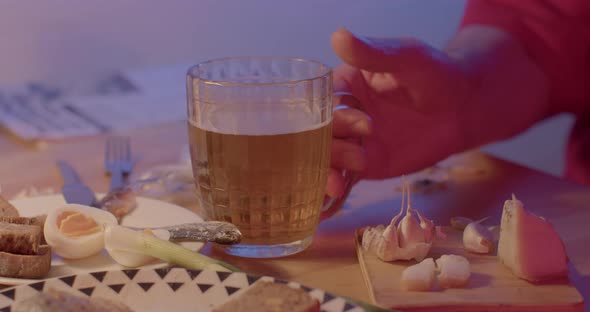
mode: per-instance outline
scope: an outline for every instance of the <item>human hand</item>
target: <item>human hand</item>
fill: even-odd
[[[349,107],[334,111],[331,170],[326,193],[332,197],[339,197],[344,190],[343,170],[359,172],[364,179],[379,179],[393,177],[423,169],[467,147],[461,126],[465,117],[462,110],[468,102],[470,90],[470,79],[458,64],[444,53],[415,40],[393,39],[370,39],[356,37],[346,30],[340,29],[333,34],[331,40],[333,50],[345,63],[334,71],[335,92],[347,93],[352,96],[335,96],[335,104],[344,104]]]

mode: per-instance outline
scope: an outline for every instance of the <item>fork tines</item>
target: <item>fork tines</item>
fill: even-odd
[[[116,170],[120,171],[124,174],[129,174],[131,170],[132,164],[131,153],[130,138],[121,136],[113,136],[108,138],[107,137],[105,152],[105,167],[108,173],[111,173]]]

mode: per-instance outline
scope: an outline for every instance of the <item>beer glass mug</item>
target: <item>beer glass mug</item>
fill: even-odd
[[[341,205],[353,184],[351,172],[344,173],[347,185],[344,197],[326,201],[325,192],[330,163],[330,147],[332,139],[332,70],[327,66],[314,61],[284,57],[237,57],[207,61],[189,68],[187,76],[187,100],[188,128],[192,166],[200,206],[208,219],[234,223],[242,233],[241,244],[220,247],[230,254],[246,257],[266,258],[283,256],[299,252],[309,246],[320,220],[334,213]]]

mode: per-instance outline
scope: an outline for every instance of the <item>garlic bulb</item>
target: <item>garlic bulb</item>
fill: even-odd
[[[414,259],[421,262],[426,256],[430,250],[436,232],[436,228],[433,221],[426,218],[416,210],[412,209],[409,188],[404,180],[403,185],[401,209],[398,214],[394,216],[387,227],[380,225],[368,228],[364,231],[362,239],[362,245],[365,250],[373,251],[382,261],[407,260]],[[406,193],[408,198],[408,202],[404,209],[404,202]],[[414,216],[414,211],[417,216]]]

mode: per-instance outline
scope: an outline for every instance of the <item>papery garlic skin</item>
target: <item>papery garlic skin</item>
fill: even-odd
[[[409,291],[428,291],[432,289],[435,282],[435,273],[436,269],[434,261],[432,258],[427,258],[417,264],[408,267],[402,271],[400,284],[403,289]]]
[[[385,227],[382,225],[375,227],[366,229],[363,234],[362,243],[364,249],[372,251],[383,261],[390,261],[394,259],[399,247],[395,228],[392,230],[391,226]]]
[[[487,228],[483,226],[477,222],[473,222],[468,224],[465,228],[463,232],[463,244],[465,249],[471,252],[482,254],[487,254],[491,252],[494,248],[494,237],[492,232]]]
[[[513,195],[512,200],[507,200],[504,204],[500,228],[500,235],[498,245],[498,256],[501,262],[505,265],[518,277],[530,281],[536,282],[548,279],[566,277],[568,273],[567,264],[567,254],[563,243],[558,233],[548,221],[525,210],[523,204]]]
[[[382,236],[385,226],[383,225],[379,225],[375,227],[368,227],[364,230],[362,240],[362,247],[366,250],[371,250],[375,248],[378,240],[380,240]]]

